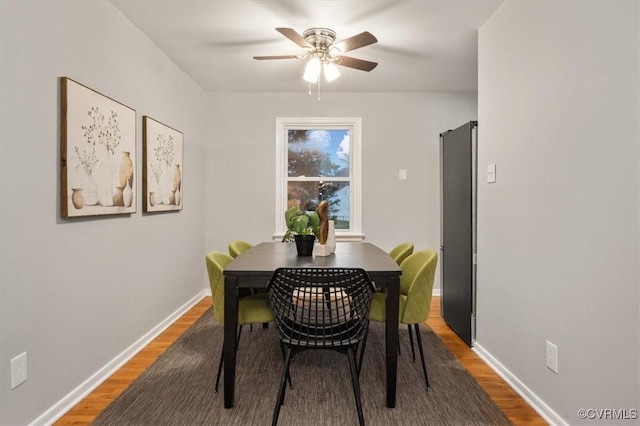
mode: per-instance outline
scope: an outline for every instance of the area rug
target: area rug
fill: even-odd
[[[222,379],[219,393],[214,393],[215,376],[223,338],[223,327],[215,321],[210,308],[127,389],[94,420],[93,425],[270,425],[282,367],[282,356],[273,326],[268,328],[254,327],[252,332],[244,327],[237,355],[235,405],[232,409],[224,409]],[[510,425],[509,421],[483,390],[427,326],[421,328],[431,389],[427,392],[416,347],[416,363],[412,362],[407,327],[400,328],[401,354],[398,358],[397,402],[394,409],[386,408],[385,377],[384,324],[372,322],[361,374],[362,399],[365,421],[367,425]],[[330,351],[311,351],[297,354],[291,368],[293,388],[288,388],[278,425],[353,425],[358,423],[346,356]]]

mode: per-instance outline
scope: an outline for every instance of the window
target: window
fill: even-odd
[[[284,210],[297,205],[303,210],[315,210],[320,201],[327,200],[329,204],[329,217],[335,222],[336,238],[342,241],[357,241],[362,239],[361,218],[361,118],[277,118],[276,123],[276,197],[276,238],[281,238],[285,231]]]

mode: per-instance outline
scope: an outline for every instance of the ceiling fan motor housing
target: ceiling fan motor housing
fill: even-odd
[[[320,27],[314,27],[304,31],[302,35],[291,28],[278,27],[276,30],[300,47],[306,50],[306,54],[302,55],[288,55],[254,56],[254,59],[260,60],[279,59],[305,59],[309,57],[318,61],[325,65],[333,64],[364,71],[372,71],[378,64],[375,62],[344,56],[344,53],[370,45],[378,41],[375,36],[367,31],[354,35],[335,43],[336,33],[331,29]]]
[[[323,50],[327,50],[330,45],[334,43],[336,35],[335,31],[325,28],[312,28],[304,31],[303,36],[306,41],[317,49]]]

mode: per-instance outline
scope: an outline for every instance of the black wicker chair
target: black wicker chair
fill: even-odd
[[[368,328],[371,302],[375,288],[366,272],[362,269],[340,268],[281,268],[276,270],[267,288],[268,297],[277,331],[284,351],[284,366],[272,422],[275,426],[278,420],[280,407],[284,402],[286,382],[293,353],[313,349],[328,349],[347,354],[348,358],[359,423],[364,426],[358,373],[360,368],[356,363],[356,353]]]

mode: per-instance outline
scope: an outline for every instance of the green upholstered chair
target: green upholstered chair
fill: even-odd
[[[224,323],[224,276],[223,274],[224,268],[234,259],[223,252],[216,251],[212,251],[206,254],[206,265],[208,273],[213,301],[213,313],[216,320],[220,323]],[[238,304],[238,330],[236,346],[238,345],[243,325],[257,323],[266,323],[272,321],[273,317],[268,302],[266,294],[258,294],[254,295],[244,296],[239,297]],[[215,387],[215,392],[217,392],[223,363],[224,361],[222,350],[221,352]]]
[[[411,242],[404,242],[397,245],[390,250],[389,254],[396,262],[399,265],[410,255],[414,252],[414,244]]]
[[[394,247],[389,251],[389,255],[393,258],[395,262],[399,265],[410,255],[414,252],[414,244],[411,242],[404,242],[399,244]],[[384,288],[377,288],[376,292],[380,292],[384,293]]]
[[[429,386],[419,326],[427,320],[430,310],[434,280],[438,257],[437,252],[432,250],[421,250],[410,255],[401,263],[402,274],[400,278],[400,291],[399,322],[408,326],[414,363],[415,358],[411,325],[414,325],[427,390]],[[385,322],[386,318],[385,311],[385,293],[376,293],[373,298],[370,315],[370,321]]]
[[[230,257],[237,258],[240,254],[254,246],[252,244],[246,241],[242,240],[234,240],[229,242],[228,248]]]
[[[229,242],[228,247],[229,254],[232,258],[236,258],[245,251],[253,247],[253,245],[245,240],[234,240]],[[249,294],[256,294],[265,293],[265,288],[251,288],[249,289],[240,289],[239,295],[241,296]],[[250,324],[250,329],[252,332],[252,324]],[[266,328],[267,324],[264,324],[264,328]]]

